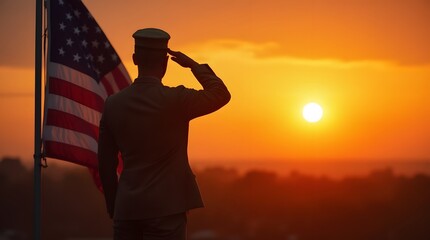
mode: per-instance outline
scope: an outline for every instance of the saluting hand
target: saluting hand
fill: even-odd
[[[186,55],[179,51],[173,51],[169,49],[168,48],[168,53],[172,56],[171,59],[172,60],[177,63],[183,67],[188,68],[192,68],[198,65],[198,63]]]

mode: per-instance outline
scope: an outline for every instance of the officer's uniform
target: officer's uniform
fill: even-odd
[[[183,86],[173,87],[164,86],[160,79],[150,76],[144,76],[136,79],[133,84],[116,94],[109,97],[106,101],[100,124],[99,147],[98,151],[99,163],[99,171],[104,191],[108,212],[114,220],[115,232],[119,229],[132,226],[137,224],[138,228],[145,230],[149,240],[151,235],[178,235],[184,237],[164,238],[156,239],[185,239],[186,211],[196,208],[203,207],[202,199],[193,173],[188,162],[187,150],[189,121],[197,117],[213,112],[225,105],[230,99],[230,95],[225,85],[206,64],[194,66],[192,72],[203,87],[203,90],[188,89]],[[167,49],[167,43],[170,37],[166,32],[158,29],[141,29],[134,34],[136,47],[160,49]],[[118,152],[120,152],[124,163],[122,173],[118,181],[116,174]],[[118,235],[115,239],[121,239]]]

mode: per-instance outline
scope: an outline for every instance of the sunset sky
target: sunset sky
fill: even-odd
[[[430,158],[430,1],[424,0],[260,0],[176,1],[167,0],[147,1],[84,0],[85,4],[104,31],[121,58],[132,78],[136,78],[137,72],[131,60],[133,49],[132,33],[139,28],[152,27],[162,28],[171,34],[170,48],[184,52],[199,62],[209,64],[230,89],[233,98],[226,107],[211,115],[191,121],[189,152],[190,160],[232,160],[298,159],[309,161],[316,159],[398,159],[405,160]],[[0,41],[0,110],[0,156],[16,156],[29,161],[33,156],[34,108],[34,2],[25,0],[1,0],[0,5],[0,27],[2,34]],[[171,60],[164,82],[168,86],[183,84],[189,87],[200,88],[190,71],[179,67]],[[315,123],[307,123],[301,115],[302,107],[309,102],[318,102],[325,111],[322,120]]]

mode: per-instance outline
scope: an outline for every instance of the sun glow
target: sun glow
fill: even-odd
[[[323,115],[323,111],[322,107],[318,104],[313,102],[306,104],[303,108],[302,114],[304,119],[308,122],[312,123],[320,121]]]

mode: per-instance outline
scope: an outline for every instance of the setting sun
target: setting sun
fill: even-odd
[[[236,1],[228,8],[224,8],[228,1],[207,1],[197,4],[163,0],[148,4],[144,1],[97,1],[83,0],[115,49],[133,80],[139,75],[132,59],[134,48],[132,35],[138,28],[155,27],[165,30],[171,35],[170,48],[185,53],[200,63],[207,63],[226,84],[232,95],[232,101],[213,116],[200,118],[190,123],[189,158],[193,161],[253,161],[264,162],[268,159],[288,160],[293,159],[307,160],[340,159],[370,159],[374,160],[397,159],[407,161],[430,158],[429,144],[430,98],[430,60],[429,1],[371,1],[367,4],[360,4],[356,1],[294,1],[274,0],[267,4],[264,0]],[[4,109],[0,124],[0,156],[18,156],[33,165],[34,143],[33,135],[34,129],[34,23],[34,6],[26,1],[3,0],[1,4],[2,31],[11,33],[10,37],[0,38],[1,53],[0,58],[0,109]],[[188,88],[201,89],[191,72],[170,61],[162,84],[173,87],[182,85]],[[321,108],[305,110],[303,106],[312,102],[319,104]],[[219,12],[230,21],[219,21]],[[211,31],[199,31],[208,27]],[[16,48],[17,39],[22,40]],[[83,46],[75,41],[74,46]]]
[[[315,103],[312,102],[305,105],[303,109],[302,114],[305,120],[312,123],[314,122],[318,122],[322,118],[323,114],[323,110],[322,108],[319,104]]]

